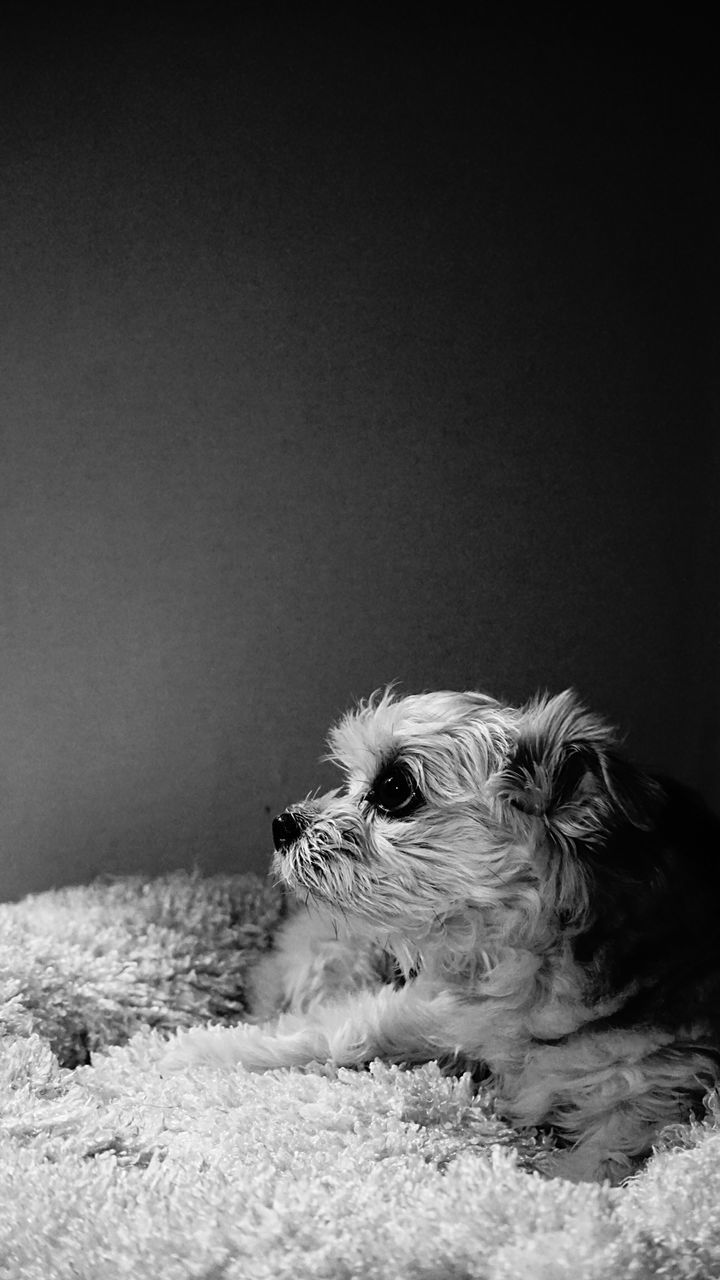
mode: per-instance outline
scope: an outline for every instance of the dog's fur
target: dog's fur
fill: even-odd
[[[347,775],[344,789],[293,806],[275,820],[275,873],[301,903],[256,976],[256,1010],[260,1025],[197,1029],[179,1036],[169,1065],[237,1062],[255,1070],[321,1061],[360,1066],[377,1057],[404,1065],[440,1059],[450,1070],[484,1072],[491,1077],[502,1114],[519,1127],[549,1126],[564,1149],[557,1171],[575,1179],[624,1178],[649,1151],[661,1126],[687,1118],[720,1077],[720,825],[692,792],[666,780],[648,777],[621,757],[611,729],[581,706],[572,692],[538,697],[518,710],[480,694],[443,692],[400,698],[386,690],[344,717],[330,735],[331,754]]]

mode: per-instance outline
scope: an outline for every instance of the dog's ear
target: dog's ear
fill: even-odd
[[[623,820],[641,828],[651,825],[656,791],[653,781],[619,756],[614,732],[604,721],[586,711],[571,689],[555,696],[541,695],[521,709],[515,744],[503,767],[493,780],[493,790],[499,799],[523,814],[542,819],[548,831],[561,838],[573,840],[591,840],[605,832],[610,821]]]

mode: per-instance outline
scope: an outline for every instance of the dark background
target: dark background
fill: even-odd
[[[269,816],[327,777],[315,766],[329,722],[354,699],[395,678],[407,689],[475,686],[511,700],[570,685],[623,729],[630,749],[649,766],[679,775],[719,801],[718,697],[717,350],[710,320],[717,288],[717,122],[710,31],[573,26],[568,18],[534,29],[476,14],[471,27],[451,15],[374,26],[360,16],[189,8],[136,18],[102,12],[47,26],[47,14],[4,19],[0,97],[0,477],[1,525],[0,894],[6,897],[95,876],[194,865],[209,871],[266,866]]]

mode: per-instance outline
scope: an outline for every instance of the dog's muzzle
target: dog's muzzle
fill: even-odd
[[[274,818],[272,824],[273,840],[275,848],[278,852],[285,852],[294,844],[307,829],[310,824],[309,820],[300,813],[286,810]]]

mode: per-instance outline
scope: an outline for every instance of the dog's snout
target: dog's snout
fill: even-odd
[[[280,852],[286,849],[291,845],[296,842],[309,825],[308,820],[301,813],[286,810],[274,818],[272,823],[273,839],[276,850]]]

